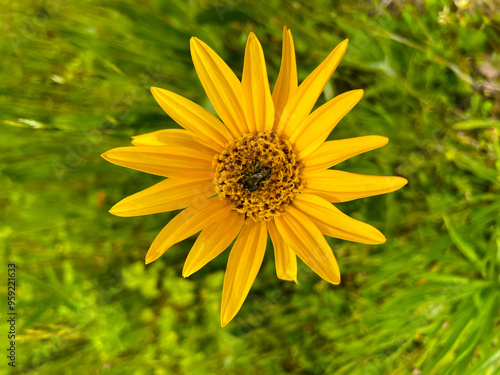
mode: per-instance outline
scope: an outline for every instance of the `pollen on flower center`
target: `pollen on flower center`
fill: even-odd
[[[213,181],[217,192],[221,198],[230,201],[236,211],[249,217],[256,221],[264,220],[269,221],[274,216],[280,215],[288,204],[292,202],[296,195],[303,188],[303,181],[301,175],[302,164],[295,160],[295,153],[289,141],[280,139],[273,131],[265,131],[256,135],[248,134],[242,136],[227,145],[224,151],[217,155],[214,160],[215,176]]]

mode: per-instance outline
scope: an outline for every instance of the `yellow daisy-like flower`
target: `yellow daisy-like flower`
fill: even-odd
[[[198,105],[172,92],[158,88],[150,89],[158,103],[184,130],[168,129],[134,137],[133,146],[113,149],[103,154],[105,159],[115,164],[169,178],[149,188],[124,199],[109,211],[117,216],[135,216],[184,209],[166,225],[153,242],[146,256],[146,263],[152,263],[173,245],[201,231],[185,262],[183,276],[187,278],[221,253],[236,239],[230,253],[224,280],[221,310],[221,323],[224,327],[239,311],[261,266],[266,248],[268,232],[273,243],[277,275],[280,279],[297,281],[297,256],[321,277],[332,284],[340,284],[340,271],[334,255],[323,235],[368,244],[385,243],[385,238],[376,228],[345,215],[331,204],[391,192],[405,185],[407,180],[400,177],[369,176],[328,169],[353,156],[385,145],[389,139],[379,136],[369,136],[324,142],[337,123],[356,105],[363,95],[363,90],[353,90],[335,97],[311,113],[312,108],[343,56],[347,46],[347,40],[339,44],[327,57],[299,86],[297,80],[295,53],[291,32],[284,27],[282,62],[277,82],[271,95],[262,47],[253,32],[248,37],[241,81],[213,50],[197,38],[191,38],[191,52],[195,68],[205,91],[220,119]]]

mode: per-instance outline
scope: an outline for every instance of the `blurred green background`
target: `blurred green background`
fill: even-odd
[[[422,374],[500,374],[499,278],[500,262],[500,120],[500,12],[496,0],[342,1],[219,1],[143,0],[139,1],[1,0],[0,77],[0,245],[3,263],[17,263],[18,292],[18,357],[15,371],[1,363],[0,373],[47,374]],[[143,266],[149,244],[174,213],[132,218],[117,218],[106,212],[115,202],[160,180],[156,177],[112,165],[99,156],[110,148],[128,145],[131,136],[177,125],[158,106],[148,91],[151,85],[171,90],[210,108],[191,62],[188,39],[195,35],[213,47],[241,77],[247,32],[255,31],[264,48],[272,88],[277,75],[281,58],[282,26],[293,30],[300,80],[304,79],[341,40],[350,38],[348,51],[318,103],[350,89],[364,88],[365,97],[332,133],[331,140],[373,134],[390,137],[388,146],[340,164],[339,169],[368,174],[399,175],[409,178],[409,185],[394,193],[337,205],[341,210],[380,229],[389,240],[384,245],[370,246],[328,238],[344,276],[341,286],[331,286],[300,264],[298,285],[276,279],[271,244],[256,281],[240,313],[225,329],[220,328],[219,309],[228,250],[189,279],[182,279],[181,269],[194,238],[183,241],[150,266]]]

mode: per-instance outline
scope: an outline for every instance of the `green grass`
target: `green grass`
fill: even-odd
[[[284,374],[500,374],[499,312],[500,300],[500,97],[499,80],[483,71],[485,60],[500,69],[500,19],[493,0],[475,1],[460,9],[450,1],[389,2],[285,1],[110,1],[26,0],[2,3],[0,78],[0,247],[3,261],[18,264],[18,363],[13,372],[2,362],[2,371],[27,374]],[[342,163],[338,168],[359,173],[406,176],[410,183],[395,193],[337,205],[341,210],[380,229],[389,240],[383,245],[369,246],[328,238],[344,277],[341,286],[331,286],[300,264],[298,285],[276,279],[270,244],[261,271],[240,313],[224,330],[219,325],[219,310],[227,251],[187,280],[180,273],[193,237],[177,245],[151,265],[144,267],[144,255],[155,236],[174,214],[170,213],[133,218],[116,218],[106,211],[121,198],[152,185],[158,178],[107,163],[99,155],[108,149],[128,144],[132,135],[176,126],[149,94],[150,85],[169,89],[210,108],[190,60],[189,38],[194,35],[210,44],[241,77],[246,36],[253,30],[262,42],[272,86],[277,76],[281,57],[282,26],[286,25],[293,30],[300,80],[304,79],[341,40],[350,38],[348,50],[319,103],[347,90],[363,88],[366,96],[332,133],[331,139],[377,134],[391,138],[386,147]]]

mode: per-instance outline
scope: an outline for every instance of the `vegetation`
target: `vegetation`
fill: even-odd
[[[18,360],[11,373],[36,374],[369,374],[495,374],[500,372],[500,159],[500,13],[494,0],[332,1],[226,0],[222,1],[133,0],[25,0],[3,3],[0,72],[0,239],[3,264],[17,264]],[[340,286],[331,286],[300,264],[298,285],[276,279],[270,243],[264,264],[240,313],[226,328],[220,328],[219,309],[227,251],[187,280],[180,274],[193,238],[184,241],[151,265],[144,266],[144,257],[153,238],[175,213],[129,218],[114,217],[106,211],[117,201],[161,179],[106,163],[99,155],[106,150],[128,144],[131,136],[177,125],[160,109],[148,91],[151,85],[169,89],[210,108],[190,59],[189,38],[195,35],[213,47],[241,77],[247,32],[254,30],[263,45],[272,86],[280,65],[282,29],[285,24],[293,31],[300,81],[343,39],[350,38],[348,50],[319,103],[347,90],[363,88],[366,96],[331,134],[331,139],[377,134],[391,138],[386,147],[342,163],[340,169],[361,173],[405,176],[410,184],[394,193],[337,205],[343,211],[380,229],[389,240],[383,245],[371,246],[329,239],[344,276]]]

